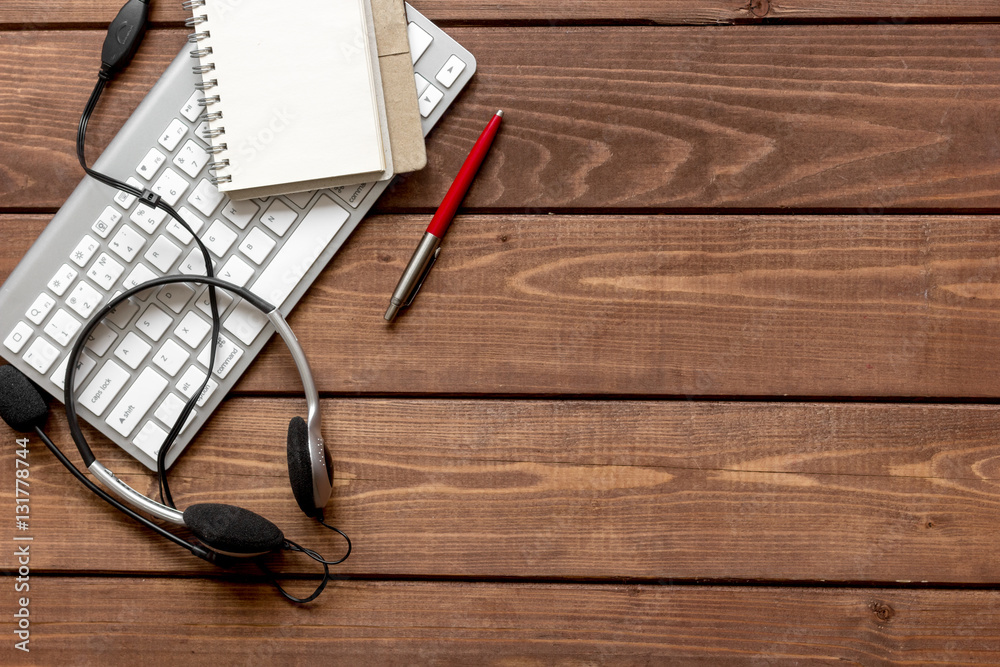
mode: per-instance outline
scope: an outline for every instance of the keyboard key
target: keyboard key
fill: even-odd
[[[188,198],[187,201],[205,216],[211,216],[219,204],[225,197],[209,180],[202,179]]]
[[[410,46],[412,63],[416,63],[433,41],[433,37],[419,26],[416,23],[410,22],[407,27],[408,33],[408,38]]]
[[[109,414],[106,421],[113,429],[123,436],[128,436],[143,419],[161,393],[168,385],[168,381],[151,368],[145,368],[115,407]]]
[[[200,248],[195,247],[189,253],[185,259],[181,263],[179,267],[180,273],[187,275],[206,275],[206,267],[203,254]],[[213,261],[213,267],[216,265]]]
[[[178,202],[189,187],[189,182],[181,175],[169,168],[167,168],[154,184],[151,189],[163,199],[169,206],[173,206]]]
[[[74,380],[74,390],[76,390],[97,364],[96,360],[85,353],[81,353],[76,364],[76,374]],[[65,386],[64,382],[66,370],[70,355],[66,355],[50,377],[50,380],[62,391]]]
[[[207,145],[211,143],[208,133],[210,130],[210,126],[208,122],[202,121],[196,128],[194,132],[195,137]]]
[[[179,215],[188,225],[195,234],[199,233],[203,227],[205,222],[200,216],[186,207],[182,206],[178,211]]]
[[[186,173],[189,177],[194,178],[207,164],[210,160],[210,156],[199,144],[192,140],[188,140],[174,158],[172,163]]]
[[[50,280],[47,285],[48,289],[58,296],[62,296],[66,291],[78,275],[77,271],[67,264],[63,264],[60,268]]]
[[[110,290],[111,288],[124,271],[124,267],[106,253],[102,253],[91,267],[87,274],[97,285],[106,290]]]
[[[434,86],[430,84],[421,95],[418,100],[419,111],[422,117],[426,118],[432,113],[440,101],[443,99],[444,93]]]
[[[162,422],[172,428],[180,415],[185,404],[176,394],[169,393],[157,409],[154,416]],[[185,425],[181,430],[182,433],[194,418],[197,412],[192,410],[187,419]]]
[[[139,431],[133,440],[133,444],[151,458],[156,459],[160,449],[165,441],[168,433],[151,421],[147,421]]]
[[[133,369],[137,369],[151,349],[151,346],[143,340],[135,333],[129,332],[114,352],[114,356],[116,357]]]
[[[139,309],[139,305],[131,299],[127,299],[109,312],[107,320],[115,324],[118,328],[123,329],[127,326],[131,319]],[[118,292],[114,295],[116,297],[122,292]]]
[[[178,326],[174,330],[175,335],[192,348],[197,348],[201,343],[205,336],[211,329],[211,325],[193,312],[188,312]]]
[[[190,299],[194,294],[194,289],[185,284],[164,285],[157,294],[157,299],[175,313],[179,314]]]
[[[224,322],[222,326],[246,345],[250,345],[260,332],[269,322],[268,318],[260,310],[242,300],[236,306]]]
[[[284,195],[298,207],[304,209],[310,201],[314,193],[313,191],[306,191]]]
[[[418,73],[414,73],[416,92],[418,98],[430,84],[430,82]]]
[[[209,228],[201,238],[203,242],[209,250],[217,256],[221,257],[228,251],[232,244],[237,238],[237,234],[226,225],[217,219]]]
[[[122,218],[122,214],[108,205],[104,210],[96,222],[92,225],[92,230],[102,238],[107,238],[114,227]]]
[[[157,274],[140,262],[133,269],[123,282],[123,286],[127,289],[131,289],[157,277]]]
[[[78,403],[92,411],[95,415],[100,416],[129,380],[130,376],[129,372],[124,369],[112,360],[108,360],[84,390]]]
[[[27,323],[20,321],[4,340],[4,346],[13,353],[19,353],[27,341],[31,336],[33,332],[32,328]]]
[[[259,220],[278,236],[282,236],[288,229],[298,216],[297,213],[281,200],[275,199],[261,217]]]
[[[212,372],[223,380],[243,355],[244,350],[230,341],[229,339],[220,334],[216,350],[215,367]],[[208,367],[209,361],[209,345],[206,345],[202,350],[197,359],[203,366]]]
[[[232,222],[241,229],[245,229],[247,225],[254,217],[259,210],[259,207],[251,201],[230,201],[223,206],[222,215]]]
[[[239,247],[240,252],[256,264],[260,265],[274,247],[276,242],[258,228],[253,228]]]
[[[99,356],[103,356],[117,338],[117,334],[103,322],[100,322],[88,336],[88,341],[85,346]]]
[[[174,377],[190,356],[188,352],[171,339],[167,339],[153,357],[153,362],[170,376]]]
[[[85,281],[80,281],[66,301],[67,305],[83,318],[89,318],[92,313],[103,300],[103,295]]]
[[[173,318],[154,304],[150,304],[136,322],[135,326],[153,341],[158,341],[163,334],[173,322]]]
[[[158,236],[144,256],[144,259],[154,266],[158,270],[166,274],[181,255],[182,250],[162,235]]]
[[[174,118],[158,139],[158,143],[162,146],[169,152],[173,151],[187,132],[187,125],[178,119]]]
[[[218,275],[221,279],[241,287],[245,285],[252,277],[254,273],[254,269],[249,265],[236,256],[232,256],[219,271]]]
[[[202,108],[199,102],[204,97],[204,93],[200,91],[195,91],[187,100],[180,110],[182,115],[190,121],[193,122],[201,115]]]
[[[331,189],[339,198],[347,203],[353,208],[357,208],[374,186],[375,182],[371,182],[345,186],[338,186]]]
[[[132,261],[145,244],[145,238],[128,225],[124,225],[109,243],[110,249],[127,262]]]
[[[147,181],[153,177],[166,160],[166,156],[155,148],[151,148],[137,167],[136,170],[140,177]]]
[[[175,387],[189,400],[199,388],[206,378],[206,374],[195,366],[190,366],[185,372]]]
[[[322,195],[295,230],[288,238],[252,286],[251,291],[276,306],[280,306],[310,268],[349,217],[348,212],[326,195]]]
[[[218,382],[212,379],[209,379],[204,389],[196,402],[196,406],[203,407],[218,387]]]
[[[163,209],[154,209],[144,205],[136,206],[132,212],[129,219],[141,229],[149,234],[153,234],[168,214]]]
[[[225,289],[216,289],[216,298],[218,310],[220,314],[224,312],[228,306],[232,303],[233,298]],[[203,292],[199,295],[197,302],[197,307],[209,317],[211,317],[211,308],[210,303],[209,288],[206,287]]]
[[[190,243],[193,239],[193,235],[179,223],[175,219],[171,218],[167,224],[166,229],[168,232],[183,244],[186,245]]]
[[[82,324],[66,311],[60,308],[56,312],[44,329],[44,332],[52,338],[60,345],[65,347],[80,328]]]
[[[22,358],[32,367],[41,374],[47,373],[59,355],[60,351],[43,338],[36,337]]]
[[[434,78],[446,88],[450,88],[465,69],[467,65],[455,55],[451,55],[447,62],[438,72]]]
[[[25,316],[36,325],[41,323],[51,310],[57,301],[43,291],[35,300],[26,312]]]
[[[82,268],[93,256],[93,255],[100,246],[99,242],[89,235],[85,235],[70,255],[70,259],[76,264]]]
[[[124,191],[119,190],[113,200],[124,209],[128,209],[134,204],[137,199],[137,197]],[[125,182],[128,184],[141,191],[145,188],[135,177],[128,177]]]

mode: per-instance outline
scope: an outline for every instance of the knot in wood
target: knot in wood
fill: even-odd
[[[770,9],[769,4],[769,0],[751,0],[748,8],[755,18],[763,18],[768,14]]]
[[[889,605],[879,601],[872,601],[869,606],[872,612],[873,612],[880,622],[888,622],[895,614],[895,610]]]

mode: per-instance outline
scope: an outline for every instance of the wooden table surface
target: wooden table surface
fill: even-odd
[[[1000,7],[995,0],[624,0],[413,1],[477,57],[480,70],[429,139],[427,169],[398,180],[317,281],[290,319],[316,371],[337,478],[328,516],[354,538],[355,550],[321,599],[302,608],[286,603],[251,568],[215,569],[145,531],[93,498],[31,437],[30,593],[15,592],[15,432],[0,426],[1,618],[0,663],[220,663],[544,665],[851,661],[858,664],[997,663],[1000,657],[1000,174]],[[93,84],[100,43],[120,0],[2,0],[0,21],[0,280],[8,274],[82,176],[73,152],[77,120]],[[304,407],[291,357],[273,341],[171,473],[177,503],[232,502],[266,515],[294,539],[333,555],[341,544],[298,512],[288,486],[283,453],[286,421]],[[489,115],[502,107],[505,123],[414,309],[388,328],[381,313],[415,242]],[[108,92],[92,125],[90,155],[97,155],[186,40],[180,0],[160,2],[137,62]],[[130,484],[153,495],[154,477],[106,443],[99,456]],[[15,650],[14,618],[20,595],[30,598],[30,654]],[[73,450],[60,409],[48,422],[55,441]],[[274,564],[307,578],[314,571],[291,558]],[[303,592],[316,580],[289,583]]]

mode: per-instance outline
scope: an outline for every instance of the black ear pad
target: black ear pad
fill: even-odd
[[[308,438],[308,426],[303,418],[296,416],[290,420],[287,439],[287,460],[290,482],[294,496],[300,508],[310,517],[316,516],[318,510],[322,509],[315,506],[313,478]],[[328,457],[324,457],[327,461],[327,471],[329,475]]]
[[[271,552],[283,546],[284,538],[280,529],[264,517],[243,508],[224,504],[205,503],[189,506],[183,513],[184,523],[204,545],[217,552],[238,556],[251,556]]]

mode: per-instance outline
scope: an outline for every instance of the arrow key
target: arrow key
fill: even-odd
[[[467,65],[460,59],[456,55],[452,55],[442,68],[438,72],[435,77],[437,81],[447,88],[450,88],[465,69]]]
[[[432,85],[428,85],[424,92],[418,97],[418,104],[421,116],[425,118],[429,116],[434,110],[438,104],[443,99],[444,93]]]

